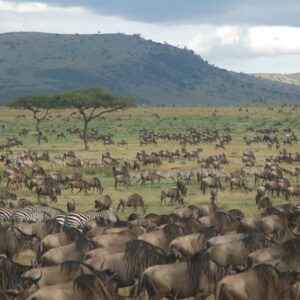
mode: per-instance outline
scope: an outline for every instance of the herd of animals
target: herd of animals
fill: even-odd
[[[222,131],[207,128],[201,131],[190,127],[183,133],[165,134],[142,128],[139,137],[141,149],[132,161],[122,161],[107,151],[98,158],[81,159],[74,151],[68,151],[59,156],[50,155],[48,151],[38,153],[24,147],[22,142],[13,137],[1,146],[0,163],[4,170],[1,177],[0,204],[0,255],[0,299],[57,300],[79,299],[116,300],[120,299],[137,300],[148,299],[152,300],[193,298],[199,300],[213,296],[218,300],[300,300],[300,207],[297,203],[300,199],[300,152],[290,152],[288,146],[297,144],[297,133],[291,127],[280,129],[281,123],[274,127],[255,129],[247,126],[243,140],[249,150],[243,152],[240,158],[243,165],[237,172],[232,173],[225,171],[230,161],[225,148],[232,142],[231,127],[226,125]],[[104,193],[105,189],[99,177],[86,178],[72,168],[109,167],[115,190],[123,192],[131,185],[145,186],[154,182],[173,181],[168,190],[161,190],[160,205],[170,207],[171,212],[167,214],[147,213],[148,204],[138,192],[126,197],[121,197],[117,203],[113,203],[112,197]],[[257,212],[249,214],[235,208],[222,210],[218,201],[226,187],[230,191],[256,192],[253,202],[257,204]],[[93,207],[83,212],[77,211],[75,200],[65,201],[66,211],[56,208],[57,201],[63,200],[62,190],[71,194],[75,192],[98,194]],[[265,143],[269,149],[275,147],[278,154],[267,156],[263,165],[257,164],[255,153],[250,149],[252,143]],[[207,196],[208,202],[195,205],[184,205],[191,185],[197,185],[199,192]],[[179,143],[178,149],[147,152],[147,145],[171,140]],[[191,162],[194,168],[164,168],[166,164],[177,160]],[[220,154],[207,156],[199,146],[205,143],[211,143]],[[30,249],[35,258],[28,264],[21,264],[17,258]],[[119,220],[118,213],[127,207],[134,209],[125,220]],[[36,194],[37,203],[19,196],[23,191]],[[105,145],[112,144],[112,137],[101,136]],[[98,131],[92,130],[90,139],[98,140]],[[61,136],[81,132],[70,128]],[[281,199],[282,204],[273,205],[272,197]],[[123,139],[117,146],[127,147],[128,143]],[[69,174],[62,173],[59,168],[68,168]],[[19,132],[22,137],[27,132],[24,128]]]

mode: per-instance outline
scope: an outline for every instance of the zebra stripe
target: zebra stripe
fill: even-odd
[[[63,212],[58,209],[46,206],[36,206],[35,209],[39,211],[43,212],[50,216],[51,218],[55,218],[58,214],[62,214],[60,213]]]
[[[7,208],[0,208],[0,223],[2,223],[6,221],[10,222],[12,217],[12,215],[14,211],[14,210]]]
[[[26,207],[25,209],[15,210],[12,215],[11,220],[13,223],[28,222],[41,222],[47,219],[48,219],[52,218],[46,213],[42,211],[35,207]]]
[[[55,217],[55,220],[60,224],[66,227],[68,227],[83,228],[86,223],[91,220],[98,218],[102,218],[106,220],[108,220],[112,222],[116,222],[117,218],[115,214],[111,208],[106,210],[100,211],[89,211],[82,213],[71,212],[65,215],[64,214],[60,214]]]
[[[168,170],[157,170],[156,169],[155,174],[163,178],[168,178],[177,177],[180,173],[180,169],[170,169]]]

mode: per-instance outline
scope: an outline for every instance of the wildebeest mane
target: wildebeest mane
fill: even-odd
[[[201,209],[198,207],[194,205],[189,205],[188,207],[193,213],[195,218],[197,218],[201,217]]]
[[[140,215],[136,213],[132,213],[128,216],[127,221],[132,221],[136,220],[140,218]]]
[[[209,260],[209,256],[205,249],[203,249],[196,253],[195,253],[187,263],[188,267],[188,273],[192,281],[195,285],[195,286],[190,288],[196,288],[198,283],[201,276],[206,276],[208,281],[208,285],[213,285],[217,284],[220,279],[225,276],[226,272],[225,268]]]
[[[266,208],[263,213],[263,215],[267,216],[277,214],[275,215],[280,215],[283,213],[281,212],[276,208],[272,206],[267,208]]]
[[[184,231],[182,227],[178,225],[174,224],[168,224],[162,228],[163,232],[167,235],[173,238],[175,238],[179,236],[183,235]]]
[[[86,249],[90,247],[91,243],[89,239],[82,233],[80,232],[77,236],[77,238],[75,240],[76,248],[79,249]]]
[[[270,265],[266,264],[256,264],[252,269],[254,273],[262,284],[262,286],[266,287],[267,288],[272,286],[278,288],[278,291],[276,292],[279,292],[279,288],[277,282],[275,282],[274,277],[274,271],[279,277],[279,272],[274,268]]]
[[[95,218],[96,224],[99,226],[107,226],[112,224],[112,222],[108,219],[107,219],[99,216]]]
[[[113,225],[113,227],[127,227],[129,224],[127,221],[119,220],[117,220]]]
[[[207,240],[220,234],[219,233],[216,229],[216,226],[209,226],[211,227],[206,227],[201,233],[203,236],[205,240]]]
[[[238,209],[231,209],[226,212],[234,219],[237,220],[241,220],[244,216],[243,212],[242,212]]]
[[[67,262],[63,262],[60,267],[60,272],[63,272],[69,274],[74,271],[78,271],[79,268],[81,264],[81,262],[77,261],[65,261]]]
[[[128,266],[127,273],[130,277],[137,277],[141,276],[143,271],[147,268],[154,265],[161,264],[165,264],[171,262],[171,260],[163,250],[158,247],[156,247],[146,241],[134,239],[127,242],[126,247],[125,253],[124,257],[126,261]]]
[[[109,285],[108,278],[105,278],[104,274],[100,278],[100,275],[97,276],[89,274],[85,274],[78,276],[73,282],[74,288],[81,294],[82,298],[82,299],[97,300],[103,299],[108,300],[115,300],[115,298],[112,291],[109,289]]]
[[[44,227],[49,233],[53,232],[57,232],[61,230],[62,229],[62,225],[55,220],[56,219],[49,219],[44,221]]]
[[[260,249],[261,245],[263,247],[269,247],[275,244],[277,244],[262,232],[254,231],[253,231],[251,232],[244,233],[240,241],[245,247],[249,248],[249,251],[254,251]]]
[[[70,227],[63,227],[63,229],[67,236],[71,238],[72,240],[76,240],[81,233],[80,230],[76,229],[78,228]]]
[[[291,240],[285,241],[282,245],[282,246],[286,255],[289,256],[294,256],[296,255],[300,257],[299,248],[300,250],[300,239],[289,239]]]
[[[196,278],[198,278],[203,274],[208,273],[209,265],[209,257],[206,251],[206,249],[202,249],[193,255],[188,262],[188,272],[192,279],[197,280]]]
[[[19,276],[28,270],[32,268],[32,266],[27,266],[16,263],[5,257],[0,257],[0,268],[1,270],[6,272],[6,274],[10,274],[8,273],[14,274],[17,276]]]

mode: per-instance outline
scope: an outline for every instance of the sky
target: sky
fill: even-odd
[[[249,73],[289,73],[300,72],[300,0],[36,0],[0,0],[0,33],[22,31],[32,31],[58,33],[110,33],[141,34],[144,38],[160,42],[166,42],[175,46],[189,48],[213,65],[230,70]]]

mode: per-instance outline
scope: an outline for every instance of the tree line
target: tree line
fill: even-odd
[[[33,119],[35,120],[35,127],[37,134],[37,143],[40,144],[42,139],[43,134],[40,125],[43,121],[47,120],[51,109],[57,109],[70,108],[78,111],[83,122],[82,137],[85,150],[89,150],[88,128],[91,121],[105,114],[135,106],[135,100],[129,97],[112,95],[110,92],[102,88],[92,88],[88,89],[81,89],[59,93],[52,95],[29,95],[18,97],[9,102],[9,107],[28,110],[32,112]]]

